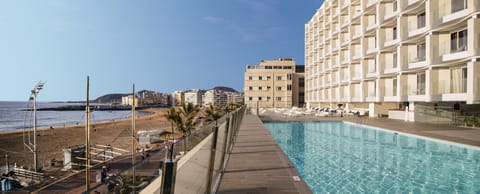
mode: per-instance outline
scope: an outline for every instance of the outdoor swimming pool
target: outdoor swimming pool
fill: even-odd
[[[268,122],[264,123],[304,180],[314,193],[449,193],[480,193],[480,150],[476,148],[445,143],[387,131],[364,127],[359,125],[341,122]]]

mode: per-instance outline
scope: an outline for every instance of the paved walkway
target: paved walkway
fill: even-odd
[[[245,115],[232,151],[219,187],[218,193],[281,193],[312,193],[303,180],[294,180],[294,176],[299,176],[295,169],[289,161],[261,121],[256,115]]]

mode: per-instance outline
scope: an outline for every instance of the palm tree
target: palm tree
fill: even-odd
[[[180,119],[180,115],[178,111],[173,107],[171,107],[167,112],[165,116],[167,120],[171,123],[171,133],[170,133],[172,141],[174,138],[174,130],[175,126],[179,126],[181,121]],[[172,161],[173,157],[173,142],[170,149],[169,150],[170,158]]]
[[[191,131],[194,127],[197,121],[197,113],[198,113],[200,109],[199,110],[198,106],[191,104],[193,103],[188,103],[186,104],[182,104],[182,106],[180,110],[177,125],[177,129],[182,133],[184,140],[184,152],[186,152],[187,148],[187,139],[186,141],[187,136],[191,134]]]
[[[223,113],[223,111],[218,107],[211,104],[210,105],[205,111],[206,116],[208,121],[215,121],[215,125],[217,128],[218,123],[218,119],[220,119],[222,117]]]

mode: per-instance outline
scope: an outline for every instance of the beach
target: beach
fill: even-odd
[[[37,132],[37,138],[39,154],[38,161],[40,166],[49,166],[52,160],[64,160],[63,149],[85,143],[85,124],[81,123],[82,124],[70,126],[39,129]],[[120,120],[116,120],[99,122],[91,124],[91,144],[110,145],[116,148],[131,150],[131,119],[124,119]],[[9,132],[0,134],[0,154],[3,156],[0,160],[0,166],[4,166],[6,162],[5,155],[8,154],[8,160],[10,165],[17,164],[17,166],[31,167],[33,162],[33,155],[23,144],[23,132]],[[136,131],[144,131],[162,129],[169,130],[171,125],[164,116],[167,109],[161,108],[154,108],[143,110],[153,113],[136,119]],[[33,135],[32,140],[33,143]]]

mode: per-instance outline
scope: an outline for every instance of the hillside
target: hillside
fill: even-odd
[[[238,93],[239,92],[234,89],[229,87],[222,86],[218,86],[211,89],[216,90],[222,90],[228,92],[234,92]]]
[[[123,96],[127,96],[129,94],[107,94],[102,96],[101,96],[94,100],[93,102],[98,103],[108,103],[117,102],[121,102]]]

